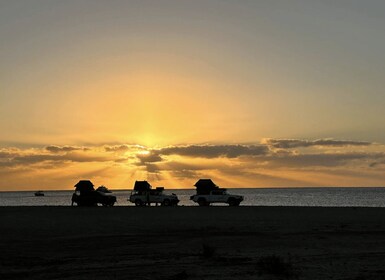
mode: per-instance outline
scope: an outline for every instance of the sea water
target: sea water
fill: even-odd
[[[260,188],[228,189],[228,193],[243,195],[245,200],[240,205],[249,206],[319,206],[326,207],[330,206],[343,207],[385,207],[385,188],[359,187],[361,188]],[[34,196],[34,191],[18,191],[16,192],[0,192],[0,206],[70,206],[73,191],[44,191],[45,196]],[[175,193],[180,200],[179,206],[196,206],[197,204],[189,200],[190,196],[195,193],[195,189],[187,189],[183,190],[170,190],[165,193]],[[116,190],[112,192],[117,198],[116,206],[134,206],[127,200],[132,190]]]

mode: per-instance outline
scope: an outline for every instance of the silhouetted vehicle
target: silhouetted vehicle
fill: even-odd
[[[191,200],[199,204],[199,206],[208,206],[212,203],[226,203],[230,206],[239,206],[242,201],[243,201],[244,197],[239,195],[228,194],[226,189],[220,188],[216,185],[214,183],[211,179],[201,179],[194,185],[196,188],[196,194],[190,197],[190,201]]]
[[[103,193],[112,193],[112,191],[111,191],[106,187],[102,185],[100,186],[95,190]]]
[[[45,195],[43,191],[37,191],[33,194],[36,196],[44,196]]]
[[[156,189],[152,189],[152,186],[146,181],[135,181],[134,189],[129,196],[128,201],[135,203],[136,206],[143,206],[148,205],[149,207],[152,203],[159,204],[163,206],[176,206],[179,201],[178,197],[174,194],[168,195],[163,193],[164,189],[163,187],[157,187]]]
[[[116,196],[110,194],[102,191],[95,190],[93,185],[91,181],[87,180],[80,180],[75,186],[75,192],[72,196],[72,206],[75,202],[79,206],[96,206],[101,203],[103,206],[113,206],[116,201]]]

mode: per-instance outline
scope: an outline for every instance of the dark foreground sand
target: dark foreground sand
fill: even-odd
[[[171,208],[155,207],[137,208],[133,207],[91,208],[65,207],[0,207],[0,279],[227,279],[385,279],[385,209],[373,208],[255,207],[175,207]]]

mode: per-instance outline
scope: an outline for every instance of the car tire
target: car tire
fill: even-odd
[[[208,203],[207,203],[206,199],[202,198],[199,198],[197,202],[198,202],[199,206],[207,206],[210,204]]]
[[[228,202],[229,206],[239,206],[240,202],[233,198],[229,198]]]
[[[170,200],[169,199],[165,199],[162,204],[162,206],[170,206],[171,204]]]
[[[141,199],[136,199],[135,202],[135,206],[143,206],[143,203]]]

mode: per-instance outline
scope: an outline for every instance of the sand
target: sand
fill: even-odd
[[[333,208],[299,207],[145,207],[80,208],[76,207],[0,207],[0,253],[0,279],[223,279],[385,279],[385,208]]]

